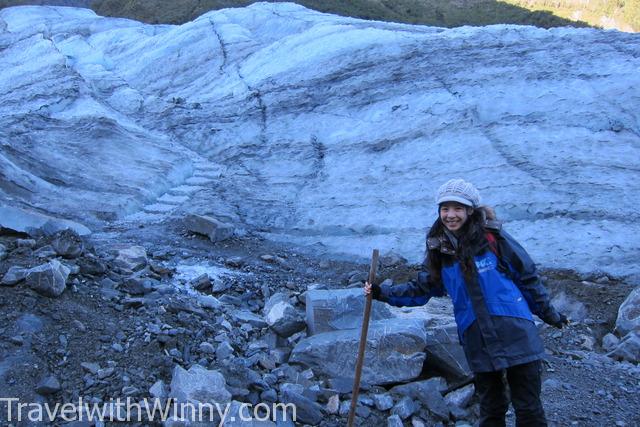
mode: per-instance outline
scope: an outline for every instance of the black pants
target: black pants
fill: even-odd
[[[511,402],[515,410],[517,427],[546,427],[547,425],[543,408],[540,400],[542,363],[538,360],[529,363],[513,366],[501,371],[482,373],[475,373],[475,385],[480,401],[480,427],[505,427],[505,415],[508,408],[509,398],[504,379],[505,375],[509,386],[511,397]]]

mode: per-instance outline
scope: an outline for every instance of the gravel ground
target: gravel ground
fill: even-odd
[[[94,236],[84,252],[92,252],[108,265],[116,249],[137,244],[146,247],[153,268],[150,273],[161,285],[162,307],[105,289],[105,280],[123,279],[110,269],[101,275],[77,274],[68,288],[58,299],[40,296],[23,284],[0,287],[0,386],[2,397],[19,397],[21,401],[63,403],[81,398],[100,402],[115,396],[143,398],[158,379],[170,384],[172,367],[178,364],[189,366],[206,357],[198,346],[203,341],[215,341],[220,334],[225,311],[206,312],[189,304],[194,291],[178,279],[181,265],[215,264],[231,276],[221,276],[231,284],[225,304],[248,304],[258,312],[267,294],[284,288],[298,294],[316,282],[332,288],[345,287],[357,275],[365,277],[369,266],[353,262],[329,260],[308,250],[287,248],[250,235],[214,244],[202,237],[190,235],[176,222],[132,228],[114,227]],[[603,335],[613,330],[618,307],[633,287],[629,284],[606,277],[584,277],[569,271],[543,271],[548,287],[562,311],[569,313],[573,322],[563,330],[539,325],[549,355],[543,380],[543,399],[550,425],[609,426],[640,426],[640,366],[612,360],[601,346]],[[17,248],[17,240],[27,236],[4,233],[0,235],[0,243],[8,248],[8,257],[0,262],[0,277],[12,266],[33,266],[40,263],[31,248]],[[258,328],[243,327],[226,330],[240,353],[264,335]],[[44,378],[52,375],[59,381],[59,390],[50,393],[35,393]],[[379,413],[374,408],[362,425],[383,425],[389,413]],[[409,269],[383,269],[378,277],[403,277]],[[328,415],[320,425],[343,425],[346,419]],[[0,426],[8,425],[5,406],[0,405]],[[16,422],[12,425],[44,425],[40,423]],[[508,425],[515,425],[511,410],[508,415]],[[477,404],[472,404],[470,414],[477,413]]]

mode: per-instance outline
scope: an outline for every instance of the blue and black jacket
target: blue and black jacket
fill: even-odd
[[[496,250],[491,250],[488,243],[479,249],[474,259],[477,272],[475,283],[466,283],[454,248],[446,235],[427,240],[428,256],[437,250],[442,258],[441,283],[433,283],[427,271],[419,272],[417,280],[394,286],[382,286],[378,299],[395,306],[412,306],[423,305],[432,297],[439,297],[448,294],[452,299],[458,334],[470,367],[475,372],[493,371],[539,359],[544,356],[544,349],[533,320],[532,313],[551,324],[559,321],[559,314],[550,303],[549,295],[540,280],[534,263],[524,249],[507,233],[501,229],[499,223],[494,221],[486,223],[485,230],[495,236]]]

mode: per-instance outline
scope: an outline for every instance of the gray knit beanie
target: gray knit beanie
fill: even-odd
[[[450,201],[454,201],[474,208],[478,206],[480,202],[480,194],[474,185],[462,179],[451,179],[441,186],[437,191],[436,202],[439,205],[444,202]]]

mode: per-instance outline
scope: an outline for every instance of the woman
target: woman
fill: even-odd
[[[419,273],[417,281],[395,286],[382,286],[365,284],[365,294],[372,293],[373,298],[397,306],[423,305],[433,296],[442,296],[446,293],[452,298],[459,337],[469,365],[475,376],[475,383],[481,410],[480,426],[504,426],[509,400],[503,378],[505,373],[511,393],[511,401],[515,409],[517,426],[547,426],[540,398],[541,386],[541,360],[544,356],[544,348],[531,314],[537,315],[545,322],[559,328],[568,323],[565,316],[557,312],[550,303],[548,294],[536,272],[535,265],[524,249],[508,234],[503,231],[491,208],[479,206],[480,194],[472,184],[461,179],[452,179],[440,187],[437,193],[439,216],[427,233],[427,249],[423,265],[426,271]]]

